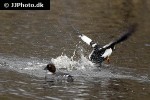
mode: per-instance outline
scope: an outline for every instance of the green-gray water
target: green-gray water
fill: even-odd
[[[29,99],[42,100],[142,100],[149,100],[150,96],[150,37],[149,33],[150,31],[149,27],[150,19],[150,1],[146,0],[51,0],[51,11],[0,11],[0,83],[0,99],[5,100],[25,100]],[[76,30],[77,30],[93,39],[100,44],[104,45],[120,35],[127,26],[136,23],[138,27],[130,39],[118,45],[113,53],[110,60],[110,65],[106,65],[99,71],[95,70],[94,66],[90,66],[90,62],[86,59],[92,49],[82,42],[79,43],[80,39],[77,37]],[[68,73],[74,75],[75,81],[70,83],[64,82],[60,82],[52,84],[48,83],[45,83],[44,76],[45,73],[43,69],[52,58],[57,64],[59,68],[64,67],[70,68],[70,62],[78,70],[69,70]],[[72,55],[76,49],[76,54],[74,57],[74,61],[70,60]],[[78,63],[78,67],[74,64]],[[63,55],[61,55],[63,51]]]

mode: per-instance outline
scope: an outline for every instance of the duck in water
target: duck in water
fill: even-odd
[[[93,48],[93,51],[90,53],[89,58],[92,62],[97,64],[101,65],[102,62],[106,60],[109,64],[110,60],[110,56],[115,49],[115,45],[128,39],[129,35],[130,37],[131,35],[135,30],[135,25],[134,25],[130,27],[129,26],[128,30],[123,33],[123,35],[122,35],[118,38],[115,40],[114,40],[107,44],[103,46],[101,46],[93,41],[91,41],[93,40],[83,34],[80,34],[79,36],[82,40]]]
[[[68,82],[73,82],[74,78],[73,80],[73,76],[69,75],[68,73],[64,73],[62,72],[56,71],[56,68],[54,64],[52,63],[49,64],[43,69],[46,70],[46,76],[45,77],[46,81],[54,82],[55,81],[61,81],[66,80]],[[47,71],[48,71],[48,72],[47,73]]]

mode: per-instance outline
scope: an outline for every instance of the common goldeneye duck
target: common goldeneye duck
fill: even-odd
[[[74,78],[73,80],[73,76],[69,75],[68,73],[64,73],[59,71],[57,73],[55,65],[52,63],[49,64],[43,69],[46,70],[46,74],[45,79],[48,81],[54,82],[55,81],[62,81],[73,82]],[[48,71],[48,72],[47,73],[47,71]]]
[[[83,34],[80,34],[79,36],[82,40],[93,48],[93,49],[89,56],[89,59],[94,63],[101,65],[102,62],[106,60],[109,64],[110,60],[109,58],[112,53],[115,49],[115,45],[123,41],[127,40],[130,35],[131,37],[131,34],[135,31],[135,27],[137,26],[133,25],[129,27],[128,30],[123,33],[123,35],[122,35],[118,38],[115,40],[114,40],[107,44],[103,46],[101,46],[96,43],[92,41],[93,40]]]

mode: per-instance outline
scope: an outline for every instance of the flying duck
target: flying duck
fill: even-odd
[[[134,25],[130,27],[129,27],[127,31],[126,31],[118,38],[103,46],[101,46],[98,44],[92,41],[93,40],[83,34],[80,34],[79,36],[82,40],[93,48],[93,51],[90,53],[89,58],[93,63],[100,64],[100,66],[102,62],[106,60],[109,64],[110,59],[109,58],[112,53],[115,49],[115,45],[128,39],[129,35],[130,37],[131,35],[135,30],[135,25]]]

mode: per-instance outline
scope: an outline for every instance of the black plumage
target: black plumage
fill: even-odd
[[[109,57],[114,49],[115,49],[115,45],[128,39],[132,34],[133,33],[134,33],[136,26],[136,24],[135,24],[131,26],[125,31],[124,32],[119,38],[118,38],[103,46],[101,46],[91,40],[91,39],[84,35],[80,35],[80,38],[85,42],[88,44],[90,44],[90,46],[93,47],[93,50],[89,57],[89,58],[92,62],[101,64],[104,60],[109,60]],[[90,40],[90,43],[89,42]]]

